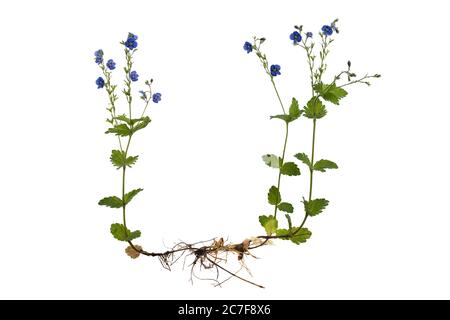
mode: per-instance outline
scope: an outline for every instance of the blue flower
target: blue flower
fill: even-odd
[[[278,75],[281,75],[280,71],[281,67],[278,65],[271,65],[270,70],[271,75],[274,77]]]
[[[99,89],[103,88],[105,83],[103,78],[102,77],[98,77],[100,78],[97,78],[96,83],[98,89]]]
[[[294,31],[294,32],[290,34],[290,40],[293,40],[294,45],[299,43],[300,41],[301,43],[302,38],[301,34],[297,31]]]
[[[116,63],[111,59],[109,59],[106,64],[106,65],[110,70],[114,70],[116,67]]]
[[[158,103],[161,99],[161,93],[155,93],[154,95],[153,93],[152,100],[154,103]]]
[[[103,52],[100,48],[99,50],[95,51],[95,61],[97,64],[101,64],[103,61]]]
[[[135,71],[131,71],[133,72],[130,72],[129,76],[130,78],[133,82],[138,81],[138,77],[139,77],[138,73]]]
[[[246,52],[247,50],[247,54],[248,53],[252,52],[253,48],[251,43],[249,42],[245,42],[243,47]]]
[[[324,25],[321,30],[322,30],[323,33],[327,36],[331,36],[333,32],[333,28],[327,25]]]
[[[307,38],[312,38],[313,37],[313,33],[311,32],[307,32],[306,35]]]
[[[135,35],[131,33],[129,33],[127,39],[125,43],[124,41],[124,45],[130,50],[134,50],[133,49],[137,48],[138,44],[136,40],[139,38]]]

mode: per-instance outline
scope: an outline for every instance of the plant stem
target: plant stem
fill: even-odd
[[[289,125],[290,124],[286,123],[286,131],[285,136],[284,143],[280,165],[278,177],[277,188],[281,193],[280,188],[280,187],[282,171],[281,169],[284,162],[285,154],[287,145],[289,130]],[[275,205],[274,213],[274,217],[276,218],[278,209],[278,207],[279,206]]]
[[[277,96],[283,112],[283,114],[286,114],[285,109],[283,103],[281,99],[278,91],[274,81],[272,76],[271,78],[271,82],[273,86]]]
[[[315,145],[316,127],[316,119],[313,119],[313,126],[312,145],[311,157],[310,174],[310,181],[309,194],[308,201],[311,201],[312,196],[313,184],[313,177],[314,169],[313,171],[314,161]]]
[[[286,150],[289,131],[289,126],[287,122],[286,123],[286,130],[284,142],[280,164],[279,173],[278,172],[277,187],[278,191],[280,192],[281,177],[282,173],[281,172],[281,168],[284,162],[285,154]],[[282,101],[272,76],[271,77],[271,82],[275,91],[281,107],[284,115],[286,112]],[[276,219],[278,209],[278,205],[275,205],[274,212],[274,216]]]

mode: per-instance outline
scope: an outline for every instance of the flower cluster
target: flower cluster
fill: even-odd
[[[138,45],[137,41],[138,37],[135,35],[131,33],[129,33],[127,39],[123,44],[130,50],[136,49]]]
[[[99,49],[100,50],[95,51],[94,56],[95,54],[95,61],[97,64],[101,64],[103,61],[103,50]]]

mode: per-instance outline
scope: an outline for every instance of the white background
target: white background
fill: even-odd
[[[97,1],[93,2],[29,1],[3,1],[0,5],[0,94],[2,147],[0,161],[0,298],[247,298],[303,299],[324,298],[450,298],[450,215],[448,202],[449,173],[448,34],[446,1],[257,1]],[[221,236],[235,242],[262,233],[256,217],[272,212],[266,201],[267,188],[275,183],[276,173],[261,162],[261,154],[281,152],[283,124],[268,117],[281,111],[271,86],[255,55],[247,55],[241,46],[254,35],[267,37],[264,49],[271,63],[280,63],[282,75],[276,79],[285,104],[295,95],[303,105],[310,95],[305,54],[288,39],[296,23],[316,33],[321,26],[339,16],[340,31],[330,53],[328,80],[351,60],[356,73],[372,72],[384,75],[370,87],[354,85],[340,106],[329,106],[329,115],[317,124],[317,157],[332,159],[340,165],[339,170],[316,175],[314,195],[331,200],[325,213],[307,222],[313,235],[309,242],[300,246],[281,241],[254,252],[260,259],[247,259],[255,281],[266,286],[263,290],[232,279],[221,290],[204,281],[189,282],[190,271],[179,263],[172,272],[163,270],[156,259],[144,257],[133,261],[123,253],[125,246],[109,235],[109,224],[120,221],[119,212],[96,205],[101,197],[120,193],[120,173],[109,164],[109,153],[117,141],[106,134],[106,95],[94,83],[100,72],[93,60],[93,51],[101,48],[119,63],[113,78],[121,85],[124,52],[118,42],[130,31],[140,36],[135,68],[143,79],[152,77],[164,100],[150,109],[152,124],[132,142],[131,153],[141,155],[137,165],[129,171],[128,188],[145,188],[129,207],[129,227],[142,229],[143,236],[137,242],[149,250],[161,250],[178,240],[193,241]],[[283,178],[283,197],[299,207],[293,217],[297,224],[301,216],[300,198],[307,193],[307,173],[302,165],[303,175]],[[293,124],[287,154],[310,151],[311,122],[304,119]]]

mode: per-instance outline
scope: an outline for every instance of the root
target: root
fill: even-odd
[[[190,260],[188,267],[190,267],[190,280],[192,284],[195,279],[214,282],[214,285],[219,287],[226,282],[234,278],[255,286],[261,288],[265,287],[239,275],[240,271],[245,271],[251,276],[250,270],[245,263],[245,257],[249,256],[253,258],[258,259],[249,251],[271,243],[271,237],[265,236],[253,237],[255,238],[246,239],[239,243],[226,243],[223,238],[218,238],[192,243],[180,242],[175,244],[171,249],[164,252],[148,252],[144,250],[139,246],[134,244],[130,241],[126,252],[130,257],[135,258],[141,254],[146,256],[157,257],[164,269],[171,271],[173,265],[183,258],[183,270],[186,266],[186,262]],[[236,258],[241,267],[234,272],[225,267],[228,261],[230,255]],[[203,271],[213,271],[216,276],[204,278],[199,276],[195,273]],[[225,279],[221,279],[221,272],[227,273]]]

